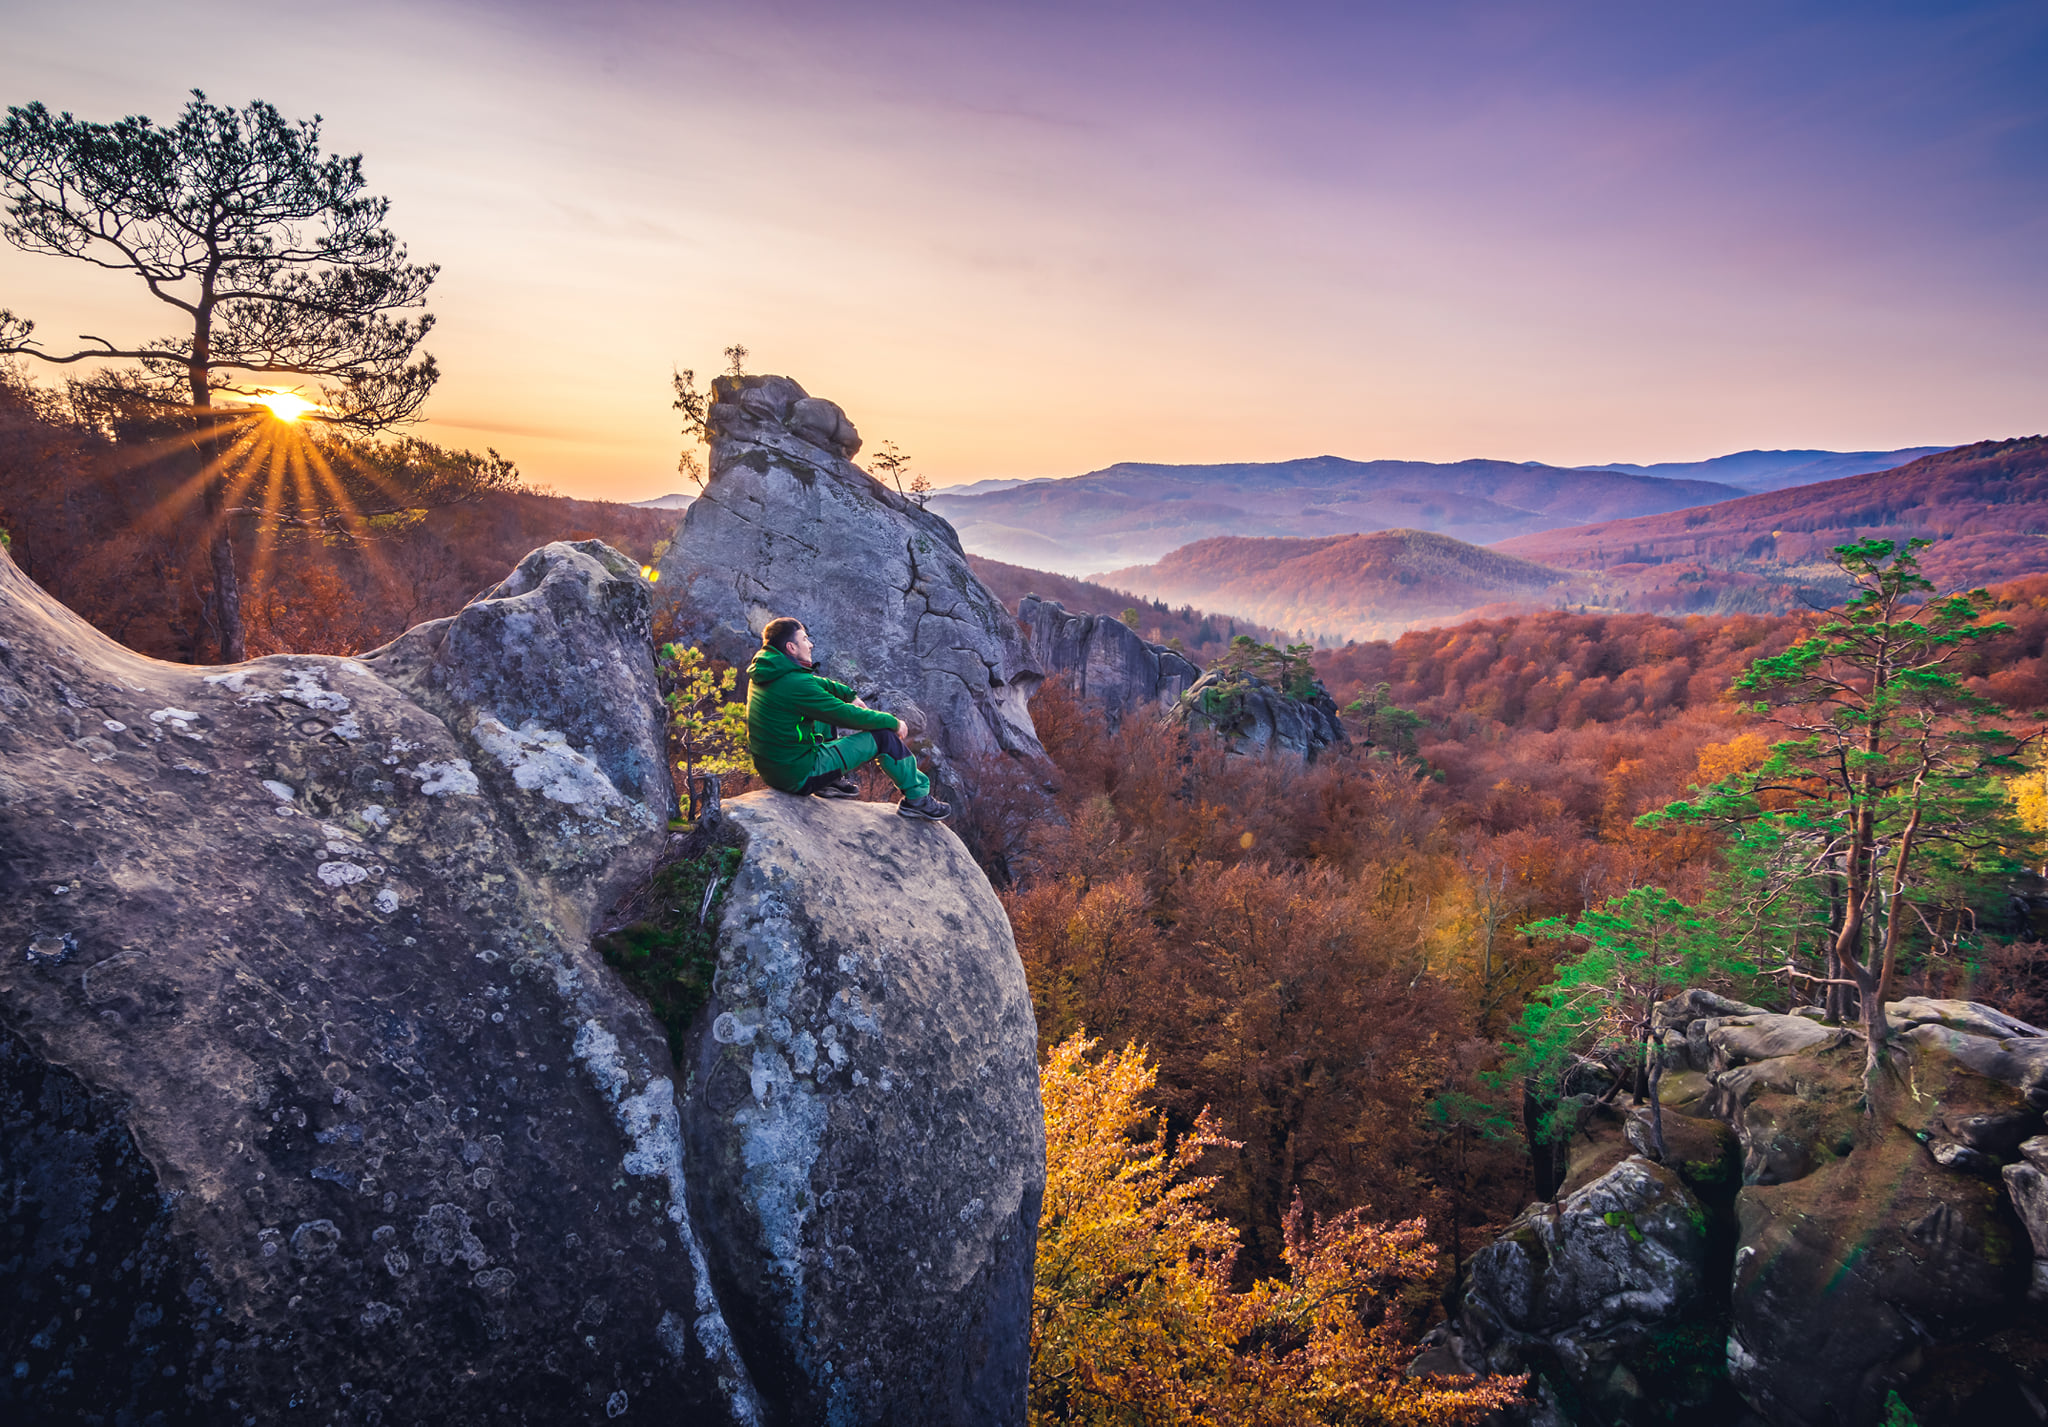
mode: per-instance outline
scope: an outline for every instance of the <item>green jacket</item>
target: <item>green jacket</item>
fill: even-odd
[[[749,751],[757,772],[771,787],[792,792],[799,790],[810,774],[817,747],[829,734],[820,725],[879,731],[896,729],[896,716],[850,703],[857,693],[853,688],[817,674],[779,649],[765,647],[756,654],[748,668],[749,690],[747,713]]]

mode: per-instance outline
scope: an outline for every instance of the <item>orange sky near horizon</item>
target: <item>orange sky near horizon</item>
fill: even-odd
[[[1678,33],[1647,24],[1600,54],[1512,6],[1470,6],[1450,30],[1304,4],[1291,31],[1252,31],[1240,7],[1006,9],[596,6],[367,5],[344,27],[270,11],[254,38],[238,8],[111,1],[82,16],[10,3],[0,103],[44,102],[98,120],[138,112],[169,122],[192,86],[227,104],[263,96],[292,117],[323,113],[328,148],[360,153],[414,258],[441,263],[430,344],[445,372],[419,434],[446,444],[500,448],[530,479],[569,495],[636,500],[679,488],[670,365],[712,373],[729,342],[846,408],[871,448],[893,438],[936,483],[1078,473],[1116,462],[1488,457],[1555,462],[1691,460],[1751,447],[1884,448],[2030,434],[2048,425],[2048,293],[2037,101],[2006,114],[1970,95],[1842,120],[1841,105],[1883,90],[1909,58],[1925,84],[1964,84],[1981,45],[2041,36],[2001,9],[1950,43],[1900,19],[1773,106],[1800,36]],[[85,330],[127,340],[169,330],[134,281],[0,246],[0,304],[35,320],[52,347]]]

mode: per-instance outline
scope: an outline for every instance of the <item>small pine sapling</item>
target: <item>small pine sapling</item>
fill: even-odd
[[[1556,979],[1532,998],[1509,1051],[1509,1064],[1537,1084],[1539,1102],[1555,1103],[1563,1087],[1564,1072],[1575,1062],[1593,1060],[1613,1064],[1621,1075],[1633,1074],[1633,1099],[1648,1102],[1653,1140],[1660,1160],[1666,1155],[1659,1090],[1665,1067],[1654,1015],[1658,1002],[1691,984],[1752,974],[1753,970],[1706,919],[1658,887],[1639,887],[1590,909],[1576,919],[1548,918],[1523,928],[1531,936],[1581,941],[1586,949],[1575,959],[1561,965]]]

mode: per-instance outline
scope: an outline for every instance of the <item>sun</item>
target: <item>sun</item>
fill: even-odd
[[[293,392],[285,391],[273,391],[257,394],[252,398],[256,403],[267,408],[276,419],[289,423],[296,423],[309,412],[319,409],[318,404],[308,400]]]

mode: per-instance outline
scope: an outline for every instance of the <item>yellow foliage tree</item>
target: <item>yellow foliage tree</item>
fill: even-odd
[[[2006,782],[2007,793],[2020,823],[2026,830],[2039,836],[2048,835],[2048,762],[2043,762]]]
[[[1368,1223],[1360,1209],[1314,1223],[1297,1201],[1285,1220],[1287,1280],[1264,1279],[1242,1293],[1231,1288],[1238,1233],[1201,1202],[1215,1181],[1191,1172],[1205,1149],[1234,1147],[1206,1111],[1192,1132],[1170,1145],[1164,1118],[1142,1104],[1158,1075],[1135,1045],[1092,1064],[1086,1057],[1095,1043],[1078,1033],[1052,1049],[1042,1075],[1047,1133],[1048,1180],[1039,1240],[1033,1321],[1030,1417],[1034,1427],[1071,1423],[1097,1427],[1449,1427],[1473,1422],[1519,1398],[1521,1378],[1406,1380],[1402,1368],[1413,1355],[1399,1294],[1431,1277],[1436,1259],[1418,1220],[1391,1226]]]

